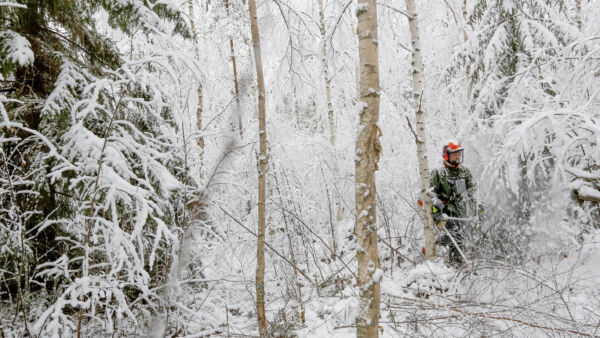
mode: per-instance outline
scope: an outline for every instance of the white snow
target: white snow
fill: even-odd
[[[31,45],[29,41],[24,37],[14,32],[10,31],[0,31],[0,39],[4,48],[3,53],[6,54],[6,58],[11,61],[21,66],[24,66],[34,62],[34,55],[31,49]]]

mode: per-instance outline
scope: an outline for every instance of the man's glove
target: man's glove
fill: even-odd
[[[480,222],[484,220],[485,216],[484,217],[485,210],[483,206],[481,205],[479,205],[477,209],[478,210],[477,215],[478,219]]]
[[[437,221],[442,220],[444,207],[443,203],[440,199],[436,198],[435,197],[432,201],[432,215],[434,220]]]
[[[442,219],[434,221],[435,225],[440,229],[444,229],[444,228],[446,225],[446,221]]]
[[[441,200],[437,198],[433,198],[432,201],[432,214],[434,221],[437,221],[442,219],[443,215],[444,204]],[[423,203],[421,199],[417,199],[419,200],[417,201],[420,206],[423,206]]]

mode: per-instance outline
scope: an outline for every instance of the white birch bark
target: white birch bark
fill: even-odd
[[[251,31],[257,78],[258,87],[259,143],[260,154],[258,160],[258,225],[257,248],[256,290],[256,296],[257,316],[259,332],[260,337],[264,337],[266,333],[265,294],[264,278],[265,264],[264,250],[265,230],[266,225],[265,219],[266,209],[265,202],[266,174],[268,158],[267,150],[265,88],[264,83],[260,42],[256,5],[255,0],[249,0],[248,2],[251,26]]]
[[[321,36],[322,46],[321,62],[322,64],[325,83],[327,104],[328,117],[330,136],[330,143],[333,147],[335,144],[335,135],[334,114],[331,97],[331,81],[329,75],[328,65],[327,60],[327,50],[325,22],[324,13],[323,0],[319,0],[319,15],[320,19],[319,26]]]
[[[412,63],[413,69],[412,74],[413,80],[414,102],[416,114],[416,139],[418,163],[421,185],[421,195],[423,203],[423,215],[425,239],[425,253],[426,259],[431,260],[435,257],[435,241],[433,229],[433,220],[431,212],[432,201],[429,193],[430,183],[428,160],[426,146],[426,119],[427,117],[422,96],[423,88],[423,71],[424,69],[422,60],[420,39],[417,14],[414,0],[406,0],[406,4],[409,17],[409,23],[411,35],[412,55]]]
[[[339,175],[339,171],[337,163],[337,157],[335,151],[335,145],[336,141],[334,113],[331,95],[331,80],[329,74],[327,58],[327,41],[326,36],[325,13],[323,4],[323,0],[319,0],[319,18],[320,16],[319,27],[321,36],[322,48],[321,60],[322,64],[326,91],[326,95],[330,138],[330,143],[333,148],[334,146],[333,171],[336,179]],[[338,222],[342,220],[343,216],[343,208],[340,202],[341,198],[336,188],[335,198],[336,212],[336,219]],[[335,234],[334,236],[334,242],[335,240]]]
[[[193,10],[193,0],[188,0],[188,8],[193,39],[195,56],[198,61],[200,57],[199,50],[199,42],[196,30],[195,22],[195,18]],[[203,126],[202,120],[203,108],[203,87],[201,82],[199,80],[197,90],[197,96],[198,102],[196,116],[197,114],[197,130],[201,133]],[[204,153],[204,141],[203,137],[199,137],[197,142],[199,147],[201,151],[199,156],[201,163]],[[202,172],[201,175],[202,178]]]
[[[377,124],[379,116],[379,89],[377,24],[376,0],[359,0],[357,13],[358,19],[358,27],[360,74],[360,97],[362,108],[360,112],[359,131],[356,144],[355,177],[356,223],[355,233],[358,241],[357,256],[358,266],[359,310],[356,320],[357,328],[357,337],[377,337],[380,311],[380,284],[381,274],[377,243],[376,198],[375,172],[379,156],[378,129]]]
[[[238,126],[240,137],[244,136],[243,135],[243,118],[241,109],[240,104],[239,85],[237,73],[237,65],[236,61],[234,43],[232,38],[230,37],[229,41],[230,45],[231,57],[233,71],[234,87],[235,91],[236,109],[236,113],[238,120]],[[225,6],[228,17],[229,15],[229,1],[225,0]]]
[[[295,109],[296,123],[297,126],[300,126],[301,121],[300,116],[300,107],[298,99],[296,86],[294,85],[293,91],[294,109]]]
[[[581,0],[576,0],[576,21],[577,27],[579,31],[582,31],[582,27],[581,8]]]
[[[464,0],[463,3],[462,13],[464,22],[463,31],[463,40],[465,44],[468,40],[467,28],[468,24],[467,3],[467,0]],[[468,84],[467,99],[467,103],[471,104],[470,103],[471,96],[473,87],[473,82],[470,77],[471,77],[471,71],[472,67],[469,63],[466,70],[466,80]],[[457,126],[456,119],[456,114],[454,114],[454,121],[455,127]]]

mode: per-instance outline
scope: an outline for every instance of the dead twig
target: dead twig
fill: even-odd
[[[313,235],[322,242],[324,246],[328,249],[333,256],[337,258],[356,279],[358,279],[358,277],[354,272],[338,254],[318,235],[297,215],[293,212],[284,208],[284,207],[280,205],[281,209],[281,210],[286,212],[294,218],[302,225]],[[278,202],[274,201],[272,202],[276,203]]]
[[[316,285],[316,284],[305,272],[300,269],[281,254],[265,241],[265,245],[274,253],[282,259],[291,266],[311,283],[311,284]],[[232,215],[226,210],[222,206],[212,203],[217,207],[226,215],[243,228],[248,232],[252,234],[253,236],[258,237],[256,233],[255,233],[247,227],[240,221],[236,217]]]
[[[587,337],[594,337],[593,335],[571,329],[552,327],[528,322],[523,320],[505,316],[497,316],[486,313],[465,311],[456,307],[442,305],[420,299],[414,299],[406,297],[393,295],[384,292],[385,296],[410,302],[415,302],[428,305],[435,309],[441,309],[448,310],[465,315],[487,319],[507,321],[530,327],[544,330],[564,332]],[[396,306],[390,305],[390,309]]]
[[[407,117],[409,116],[405,116],[409,127],[411,132],[415,138],[416,139],[418,139],[418,137],[415,131],[416,130],[414,130],[409,118]]]

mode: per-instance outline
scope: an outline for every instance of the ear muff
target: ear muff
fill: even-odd
[[[447,166],[448,165],[452,167],[457,168],[458,168],[462,162],[462,153],[463,149],[460,143],[451,141],[447,143],[449,144],[444,145],[443,148],[443,158]],[[461,158],[458,162],[454,163],[449,160],[449,154],[456,152],[461,152]]]
[[[443,150],[443,158],[446,162],[447,161],[449,160],[448,151],[448,146],[446,145],[444,145]]]

